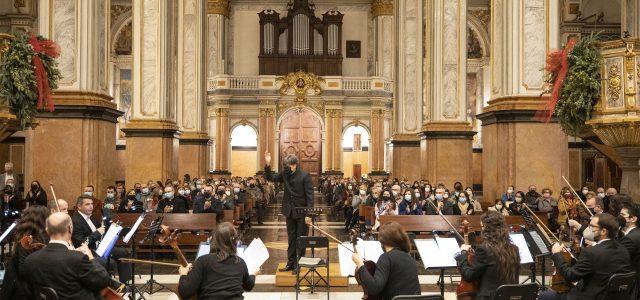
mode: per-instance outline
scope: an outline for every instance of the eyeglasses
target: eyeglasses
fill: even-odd
[[[589,224],[589,227],[592,229],[600,228],[600,226],[596,225]]]

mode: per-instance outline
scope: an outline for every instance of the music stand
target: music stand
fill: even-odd
[[[304,214],[306,218],[307,217],[310,217],[312,221],[312,224],[317,225],[317,219],[316,221],[317,216],[321,215],[322,214],[326,214],[327,209],[328,211],[332,210],[332,207],[328,206],[324,207],[295,207],[294,209],[297,214]],[[309,236],[314,236],[314,229],[312,226],[311,231],[311,235]],[[314,256],[314,248],[312,248],[311,251],[312,256]]]
[[[536,258],[541,258],[541,266],[542,276],[540,284],[542,289],[545,289],[545,271],[546,257],[551,254],[544,240],[537,230],[528,230],[524,229],[520,232],[522,232],[524,237],[528,244],[532,254]],[[533,274],[532,282],[538,282],[536,277],[535,262],[532,270]]]
[[[135,237],[135,233],[139,227],[146,215],[146,213],[142,213],[138,220],[132,225],[128,232],[123,239],[123,241],[126,245],[131,240],[131,253],[130,258],[133,259],[136,257],[135,246],[136,246]],[[147,300],[144,296],[142,291],[136,287],[135,282],[135,263],[132,263],[131,266],[132,276],[131,283],[129,287],[130,292],[131,296],[134,300],[137,298],[135,296],[137,292],[142,300]],[[123,232],[126,230],[123,228]]]
[[[163,219],[163,216],[159,216],[153,221],[149,227],[149,231],[145,237],[140,243],[141,244],[150,239],[151,241],[151,260],[154,261],[155,259],[155,236],[160,230]],[[165,290],[171,291],[168,287],[154,280],[154,266],[152,263],[150,266],[150,279],[141,287],[141,291],[148,291],[148,294],[152,295],[153,294],[160,291]],[[154,290],[154,285],[158,286],[158,290]]]

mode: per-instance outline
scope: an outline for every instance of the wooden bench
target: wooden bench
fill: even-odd
[[[438,215],[382,215],[379,222],[383,225],[390,222],[398,222],[408,232],[414,232],[419,233],[423,232],[444,231],[450,231],[450,226]],[[463,220],[468,220],[471,231],[480,231],[481,228],[480,215],[463,216],[459,215],[446,215],[445,218],[458,230],[462,225]],[[526,225],[525,219],[521,216],[505,216],[506,226],[515,226]],[[548,220],[546,213],[535,213],[547,226]]]

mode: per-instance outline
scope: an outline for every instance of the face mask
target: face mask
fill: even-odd
[[[439,201],[443,199],[443,195],[441,194],[436,194],[435,197],[435,199],[439,200]]]
[[[587,190],[582,190],[582,194],[585,195],[590,191]]]
[[[394,197],[397,196],[398,192],[396,191],[392,191],[392,194]]]
[[[595,209],[593,208],[588,208],[591,213],[591,214],[595,215],[596,213],[595,214]]]
[[[234,188],[234,193],[239,193],[240,192],[240,188],[236,188],[238,187]]]
[[[431,191],[431,187],[430,186],[426,186],[428,187],[425,187],[425,191],[430,192]]]
[[[166,199],[172,199],[174,195],[173,196],[173,192],[166,192],[163,194],[163,198]]]
[[[90,197],[92,197],[93,196],[93,192],[84,192],[84,195]]]
[[[212,194],[210,193],[212,192],[207,191],[206,190],[203,194],[205,198],[210,198]]]
[[[115,198],[115,194],[113,193],[107,193],[107,199],[113,199]]]
[[[364,195],[362,196],[366,195],[366,190],[360,190],[360,195]]]
[[[383,196],[383,198],[382,196],[383,200],[387,201],[390,200],[390,196]]]
[[[189,189],[185,189],[185,194],[190,194],[191,191]]]
[[[594,233],[589,225],[583,232],[583,237],[587,240],[591,241],[595,241],[595,238]]]
[[[255,184],[250,184],[249,186],[250,188],[254,188],[255,186]]]
[[[135,192],[138,193],[142,192],[141,191],[141,189],[139,188],[135,188]]]
[[[415,198],[420,198],[420,193],[416,193],[414,194]]]
[[[231,195],[231,191],[225,191],[225,193],[228,197],[229,196]]]
[[[179,190],[178,193],[183,196],[185,195],[185,191],[183,190]]]
[[[352,186],[350,185],[349,184],[348,189],[352,189]]]
[[[149,188],[143,188],[142,191],[143,194],[149,194]]]
[[[38,187],[37,185],[33,185],[32,184],[31,189],[35,191],[36,189],[37,191]]]
[[[405,195],[404,198],[406,201],[410,201],[411,199],[411,195]]]
[[[459,202],[462,203],[466,203],[466,201],[467,199],[463,197],[461,198],[459,198]]]
[[[127,198],[127,200],[131,201],[135,201],[136,199],[135,195],[128,195]]]
[[[516,196],[515,201],[519,203],[522,202],[522,198],[521,197],[517,197]]]
[[[495,207],[497,210],[501,210],[503,207],[503,205],[495,205]]]
[[[285,174],[288,174],[289,175],[293,173],[291,168],[290,166],[286,166],[285,169]]]
[[[449,194],[444,194],[444,199],[448,199],[449,198]]]
[[[225,191],[223,190],[219,190],[218,189],[217,194],[221,196],[225,194]]]
[[[597,193],[598,197],[603,198],[605,197],[605,194],[603,193],[598,193],[598,195]]]

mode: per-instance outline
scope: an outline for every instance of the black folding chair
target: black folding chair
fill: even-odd
[[[632,299],[635,291],[636,279],[636,272],[630,272],[626,273],[615,274],[610,277],[607,284],[607,288],[604,295],[602,299],[607,300],[623,300]]]
[[[443,297],[439,294],[432,294],[430,295],[402,295],[396,296],[391,300],[443,300]]]
[[[303,281],[310,287],[312,295],[314,293],[315,289],[320,283],[324,283],[326,285],[327,299],[329,299],[330,288],[329,281],[329,242],[327,237],[319,236],[300,236],[297,240],[297,249],[305,249],[310,248],[313,254],[315,248],[326,248],[326,259],[315,257],[312,253],[312,257],[299,257],[298,259],[296,279],[296,300],[301,290],[300,286]],[[322,276],[317,270],[322,268],[326,268],[326,276]],[[301,268],[306,268],[306,273],[300,276]]]
[[[34,291],[35,299],[40,300],[58,300],[57,292],[53,289],[48,287],[36,287]]]
[[[499,286],[495,293],[494,300],[536,300],[538,294],[539,288],[538,284],[534,283],[530,283],[526,284],[507,284]]]

